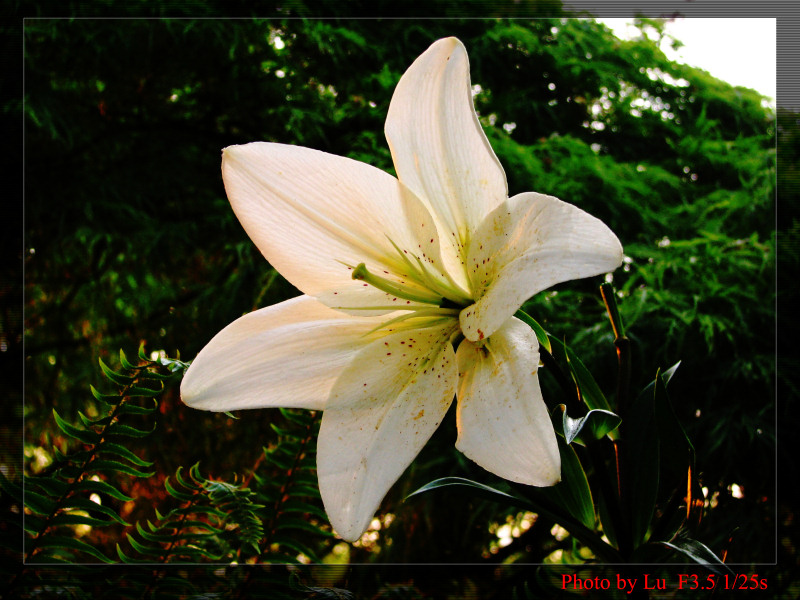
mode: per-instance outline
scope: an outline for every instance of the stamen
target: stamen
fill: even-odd
[[[407,321],[411,319],[415,319],[414,324],[407,324],[405,328],[412,329],[422,329],[439,325],[444,320],[448,319],[453,320],[457,318],[460,311],[451,309],[427,309],[412,313],[401,315],[382,323],[366,333],[368,335],[382,329]],[[457,331],[459,329],[454,325]]]
[[[466,306],[472,303],[472,299],[454,289],[447,287],[446,283],[437,278],[436,274],[429,271],[424,264],[415,254],[414,256],[419,266],[419,271],[424,281],[430,289],[444,296],[444,300],[449,300],[459,306]]]
[[[441,276],[438,272],[430,272],[419,257],[412,253],[402,250],[396,245],[392,239],[387,237],[389,241],[395,249],[405,264],[416,279],[421,279],[424,284],[431,289],[460,306],[465,306],[472,303],[472,298],[465,293],[461,289],[452,279],[449,274],[445,273],[444,275],[447,281],[442,281]],[[417,264],[416,267],[408,256],[413,257]]]

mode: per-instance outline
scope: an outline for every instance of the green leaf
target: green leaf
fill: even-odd
[[[90,385],[90,390],[93,396],[105,410],[109,411],[116,407],[122,399],[121,396],[114,394],[101,394],[94,386]]]
[[[163,392],[163,383],[161,383],[159,389],[155,389],[147,388],[139,386],[133,386],[129,388],[126,392],[126,396],[133,396],[154,397],[158,395]]]
[[[663,378],[656,376],[654,391],[654,401],[655,417],[660,443],[662,463],[664,469],[674,478],[681,480],[686,477],[687,468],[694,468],[695,453],[694,448],[674,412],[672,408]]]
[[[156,409],[158,405],[157,401],[153,400],[153,406],[149,407],[145,407],[136,405],[130,402],[126,402],[120,406],[118,415],[125,415],[129,414],[134,415],[145,415],[150,414]]]
[[[281,531],[290,529],[309,532],[310,533],[326,537],[330,537],[334,536],[331,532],[321,529],[305,520],[291,517],[280,516],[277,523],[276,531]]]
[[[626,439],[623,448],[624,456],[628,463],[631,483],[629,492],[630,498],[632,543],[634,548],[644,541],[656,507],[660,477],[659,439],[655,419],[655,414],[652,395],[638,398],[629,409],[626,425]]]
[[[99,358],[99,364],[105,376],[110,380],[116,384],[124,387],[132,384],[134,380],[134,377],[128,376],[114,371],[107,366],[101,358]]]
[[[122,550],[118,542],[116,545],[117,554],[122,562],[127,564],[142,563],[150,563],[153,562],[149,559],[135,559],[127,556]]]
[[[48,515],[52,513],[56,505],[54,501],[40,494],[28,489],[26,489],[24,493],[24,499],[25,507],[36,514],[44,515]]]
[[[119,350],[120,362],[123,368],[127,370],[136,370],[139,368],[135,365],[134,365],[128,361],[124,352],[122,349]]]
[[[126,526],[131,525],[123,519],[109,506],[97,503],[87,498],[77,497],[73,496],[64,503],[65,508],[75,508],[87,511],[88,512],[97,512],[107,516],[119,523]]]
[[[84,479],[75,485],[75,491],[86,491],[92,493],[102,493],[121,501],[126,502],[132,501],[133,499],[124,494],[105,481],[99,480]]]
[[[124,446],[111,442],[107,442],[99,447],[99,453],[110,453],[126,459],[136,465],[142,467],[151,467],[155,463],[144,460],[135,455],[134,453]]]
[[[666,388],[680,365],[682,361],[679,361],[671,367],[665,371],[660,375],[661,380],[665,388]],[[651,382],[640,392],[639,397],[648,395],[652,395],[656,381],[655,379]]]
[[[539,492],[572,516],[578,518],[580,522],[588,528],[593,529],[595,525],[595,510],[591,492],[586,474],[573,447],[568,444],[564,438],[557,436],[561,460],[562,481],[552,487],[540,488]]]
[[[316,553],[306,545],[298,541],[296,537],[286,537],[282,535],[276,534],[273,539],[273,543],[277,543],[285,550],[288,548],[299,554],[302,554],[309,557],[312,561],[316,562],[317,560]]]
[[[285,437],[294,437],[293,432],[288,429],[283,428],[273,423],[270,423],[270,427],[278,436]]]
[[[406,497],[406,500],[421,493],[448,487],[463,486],[471,488],[476,495],[496,502],[500,502],[507,506],[513,506],[532,511],[543,515],[558,523],[595,552],[596,556],[610,562],[621,562],[622,558],[616,550],[607,544],[597,535],[580,521],[565,511],[563,506],[557,505],[548,497],[541,494],[541,488],[524,487],[524,496],[520,493],[510,494],[471,480],[457,477],[445,477],[428,483]]]
[[[146,437],[155,431],[156,425],[149,431],[142,430],[116,422],[109,427],[106,431],[106,435],[111,436],[121,436],[138,438],[142,438]]]
[[[100,440],[100,436],[96,433],[92,431],[75,427],[62,419],[55,409],[52,410],[57,425],[65,434],[82,442],[88,445],[94,445]]]
[[[298,512],[315,516],[327,522],[328,518],[324,510],[319,507],[309,503],[295,499],[290,499],[280,504],[282,512]]]
[[[22,524],[22,527],[25,532],[32,536],[36,536],[44,529],[46,520],[44,518],[31,514],[26,514]]]
[[[67,482],[58,479],[54,476],[48,477],[26,477],[24,480],[26,491],[30,491],[34,488],[39,488],[47,494],[51,496],[60,496],[66,492],[69,486]]]
[[[552,353],[551,343],[547,333],[540,324],[521,309],[519,309],[514,316],[526,323],[534,332],[541,347],[543,347],[548,353]]]
[[[193,499],[193,494],[180,491],[173,487],[169,480],[169,477],[166,477],[164,484],[165,488],[170,495],[180,500],[185,501],[189,501]]]
[[[297,424],[305,427],[310,425],[312,421],[311,413],[308,411],[302,411],[283,408],[279,408],[279,410],[286,419]]]
[[[505,501],[512,500],[516,502],[521,500],[528,505],[527,501],[518,497],[496,489],[481,483],[464,478],[456,477],[445,477],[430,482],[405,497],[404,502],[412,497],[429,491],[456,486],[463,486],[471,488],[482,496],[494,501]]]
[[[155,533],[146,531],[138,521],[136,524],[137,531],[144,540],[149,542],[164,543],[168,543],[176,537],[171,533]],[[148,525],[152,530],[155,527],[148,521]]]
[[[138,552],[146,556],[151,556],[155,557],[160,555],[162,553],[162,549],[160,547],[156,547],[143,544],[137,541],[134,536],[128,533],[127,538],[130,545]]]
[[[110,416],[102,417],[95,419],[90,418],[85,415],[80,411],[78,411],[79,418],[87,430],[91,430],[90,428],[94,426],[97,427],[104,427],[110,422],[111,418]]]
[[[549,336],[553,349],[562,355],[565,359],[569,367],[570,373],[579,391],[582,399],[589,409],[598,409],[610,411],[611,409],[610,405],[591,374],[579,358],[571,352],[565,344],[553,336]]]
[[[564,436],[568,444],[571,444],[581,433],[584,428],[588,426],[588,430],[593,439],[599,439],[618,427],[621,422],[620,417],[611,411],[596,409],[590,410],[585,416],[575,419],[571,418],[567,413],[566,405],[562,405],[562,423]]]
[[[564,349],[567,360],[572,376],[581,393],[582,399],[590,409],[598,409],[610,411],[610,405],[591,374],[578,357],[570,351],[568,347],[564,344]]]
[[[733,573],[733,571],[726,565],[705,545],[682,534],[680,534],[668,542],[658,542],[686,556],[694,562],[705,566],[710,570],[718,574]]]
[[[75,525],[85,525],[101,527],[115,524],[115,520],[106,520],[73,513],[60,513],[53,518],[50,522],[50,526]]]
[[[120,472],[137,477],[149,477],[153,475],[153,472],[142,472],[122,462],[105,459],[93,461],[90,465],[91,469],[97,472],[112,474],[116,472]]]
[[[115,561],[107,557],[94,547],[76,538],[63,536],[48,535],[41,538],[37,541],[37,547],[44,548],[59,548],[75,550],[88,554],[96,558],[105,563],[113,563]]]

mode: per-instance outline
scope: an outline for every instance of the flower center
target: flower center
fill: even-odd
[[[382,291],[402,299],[430,305],[445,309],[461,309],[473,303],[473,299],[461,287],[457,285],[449,275],[429,266],[415,255],[402,250],[390,240],[402,261],[390,260],[395,265],[394,274],[402,273],[398,281],[388,279],[370,272],[364,262],[353,268],[352,275],[353,280],[360,280]]]
[[[439,305],[445,298],[427,289],[420,289],[393,282],[387,279],[374,274],[369,271],[364,263],[360,263],[352,272],[352,278],[355,280],[361,280],[376,288],[399,298],[421,303]]]

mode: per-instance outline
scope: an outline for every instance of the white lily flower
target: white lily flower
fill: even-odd
[[[617,237],[598,219],[553,197],[528,192],[509,198],[505,176],[473,109],[467,53],[460,40],[449,38],[436,41],[403,75],[392,98],[385,128],[398,178],[363,163],[302,147],[258,142],[224,149],[222,169],[227,194],[238,219],[267,260],[305,295],[243,316],[224,329],[202,350],[186,373],[181,388],[182,400],[191,407],[217,411],[269,407],[295,407],[324,411],[318,441],[318,477],[323,501],[333,527],[343,539],[354,541],[366,530],[383,497],[438,427],[457,395],[458,449],[475,462],[503,478],[528,485],[549,486],[560,481],[560,459],[556,438],[538,383],[539,344],[531,329],[513,316],[526,299],[556,283],[605,273],[621,265],[622,249]]]

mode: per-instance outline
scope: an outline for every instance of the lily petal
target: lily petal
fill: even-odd
[[[443,240],[455,243],[461,257],[473,231],[491,210],[506,199],[508,194],[505,174],[485,135],[474,110],[467,53],[462,43],[453,37],[437,41],[411,65],[399,81],[391,101],[385,126],[385,131],[399,179],[429,206],[432,214],[439,220]]]
[[[558,283],[605,273],[616,269],[622,262],[622,247],[614,233],[601,221],[578,208],[553,197],[535,193],[524,193],[515,196],[496,208],[478,228],[470,245],[467,259],[469,275],[477,303],[461,311],[460,320],[464,336],[473,341],[488,337],[530,297]]]
[[[268,407],[301,408],[315,410],[323,409],[338,377],[371,339],[364,336],[376,326],[376,319],[352,317],[331,309],[306,295],[247,314],[220,331],[197,356],[184,376],[181,386],[181,398],[188,406],[202,410],[221,411]]]
[[[400,303],[393,296],[351,278],[352,269],[363,262],[370,271],[409,286],[415,285],[402,280],[404,264],[395,246],[414,254],[441,272],[443,268],[439,256],[439,238],[434,220],[419,199],[390,175],[367,164],[303,147],[270,143],[253,143],[224,149],[222,168],[226,191],[234,211],[247,233],[270,263],[289,281],[304,293],[314,296],[330,306],[387,306]]]
[[[450,323],[440,327],[394,332],[373,343],[362,351],[336,383],[328,409],[324,411],[319,437],[317,459],[320,490],[326,511],[334,528],[347,541],[356,541],[367,528],[385,494],[416,456],[441,422],[454,397],[457,380],[454,351],[448,340],[456,324],[451,318]]]
[[[537,339],[532,330],[516,318],[511,318],[480,347],[466,340],[461,343],[456,354],[459,374],[457,418],[458,430],[457,448],[468,457],[484,468],[503,478],[528,485],[547,486],[560,482],[560,457],[554,430],[541,394],[537,372],[539,356]]]

